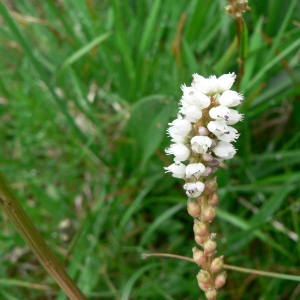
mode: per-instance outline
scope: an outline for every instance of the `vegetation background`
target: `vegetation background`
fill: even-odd
[[[165,133],[168,121],[175,117],[183,83],[190,84],[192,74],[196,72],[204,76],[238,72],[238,52],[235,22],[224,10],[226,0],[140,0],[6,1],[0,3],[1,22],[0,33],[0,108],[1,168],[27,212],[49,245],[89,299],[204,299],[195,279],[199,267],[186,261],[154,258],[142,260],[141,253],[166,252],[190,257],[194,243],[191,219],[186,212],[186,200],[181,181],[163,173],[163,167],[172,163],[163,150],[171,143]],[[218,253],[225,255],[226,263],[238,266],[299,275],[300,252],[299,229],[300,193],[299,188],[300,166],[300,63],[300,1],[250,0],[251,10],[244,15],[248,30],[248,55],[240,90],[246,97],[240,110],[246,117],[239,127],[241,136],[236,145],[238,153],[225,170],[219,170],[220,201],[217,218],[212,226],[218,234]],[[39,264],[6,216],[2,213],[0,239],[0,299],[67,299]],[[228,283],[220,292],[220,299],[300,299],[300,283],[228,271]]]

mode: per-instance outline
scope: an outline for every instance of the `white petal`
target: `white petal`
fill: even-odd
[[[189,134],[189,133],[192,129],[192,125],[188,120],[182,119],[175,119],[173,122],[169,123],[171,131],[175,134],[178,135],[185,136]]]
[[[236,150],[233,146],[232,144],[220,141],[217,145],[217,146],[211,149],[215,154],[216,155],[222,159],[230,159],[236,154]]]
[[[209,78],[205,78],[197,74],[193,74],[193,80],[192,85],[195,89],[195,90],[207,95],[214,95],[217,89],[217,80],[216,76],[210,76]]]
[[[214,107],[210,109],[209,114],[211,118],[218,120],[222,120],[226,121],[227,125],[232,125],[236,123],[241,120],[242,120],[243,116],[244,115],[240,114],[235,110],[229,108],[225,106],[219,105],[221,106]]]
[[[225,74],[219,77],[217,81],[218,81],[218,91],[219,93],[223,93],[225,91],[229,90],[232,86],[235,80],[236,76],[234,73],[228,73],[230,74]]]
[[[233,107],[239,105],[243,99],[243,95],[240,94],[234,91],[228,90],[229,91],[225,91],[218,99],[218,101],[221,105],[229,107]]]
[[[212,143],[212,141],[209,137],[205,136],[196,136],[191,139],[191,147],[194,152],[202,154],[206,153],[209,147],[211,147]]]
[[[198,181],[195,183],[187,183],[183,186],[186,191],[187,196],[191,198],[196,198],[200,196],[203,191],[205,186],[204,185],[202,182]]]
[[[187,160],[190,154],[190,150],[185,145],[181,144],[172,144],[170,147],[165,150],[166,153],[170,155],[171,154],[175,156],[174,159],[174,161],[182,161]]]
[[[226,122],[224,121],[210,121],[207,126],[208,130],[218,137],[221,141],[227,142],[236,141],[236,140],[239,136],[238,131],[234,128],[230,126],[227,126]]]
[[[202,110],[198,106],[192,105],[188,105],[190,106],[181,109],[180,112],[181,113],[185,115],[185,119],[189,121],[194,123],[201,119],[202,115]]]
[[[186,168],[185,170],[186,174],[186,178],[196,177],[198,179],[205,170],[205,166],[201,163],[195,163],[193,164],[189,164]]]
[[[208,97],[203,93],[199,91],[198,91],[193,87],[188,87],[184,85],[180,88],[182,88],[183,92],[184,93],[180,102],[180,105],[185,106],[186,104],[191,105],[196,105],[203,109],[203,108],[207,108],[210,104],[210,98]]]
[[[175,163],[169,166],[170,167],[165,167],[166,173],[169,172],[171,172],[173,177],[178,178],[184,178],[185,176],[185,172],[186,166],[180,162],[175,162]]]

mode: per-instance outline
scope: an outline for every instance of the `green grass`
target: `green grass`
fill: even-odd
[[[164,153],[164,148],[170,143],[165,133],[168,122],[176,116],[176,107],[181,95],[180,84],[191,82],[191,75],[196,72],[204,76],[238,71],[238,53],[234,20],[224,13],[225,1],[196,0],[94,1],[28,1],[3,1],[0,5],[1,22],[0,33],[0,64],[1,168],[27,212],[49,245],[89,299],[197,299],[202,296],[195,278],[198,267],[186,261],[157,258],[141,259],[141,253],[165,252],[189,256],[194,245],[192,222],[185,209],[186,199],[180,181],[164,174],[163,168],[172,162]],[[249,3],[251,10],[245,14],[249,37],[246,65],[240,91],[246,98],[240,110],[245,114],[244,122],[238,125],[241,136],[237,143],[238,153],[225,170],[218,170],[220,193],[219,216],[212,225],[218,235],[218,253],[225,254],[226,264],[299,276],[300,252],[299,230],[300,192],[300,120],[298,114],[300,108],[299,19],[299,1],[254,0]],[[0,299],[67,299],[39,264],[6,217],[1,215]],[[220,299],[295,299],[299,298],[298,282],[262,277],[228,271],[228,282],[220,292]],[[73,220],[76,233],[71,243],[63,243],[60,238],[59,223],[66,218]],[[182,33],[178,30],[182,14],[186,14]],[[273,221],[281,222],[283,229],[278,229]]]

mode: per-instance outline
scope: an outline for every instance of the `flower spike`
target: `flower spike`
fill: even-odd
[[[214,174],[222,161],[233,158],[236,153],[236,149],[231,143],[236,141],[239,136],[238,131],[231,126],[242,120],[243,115],[231,108],[240,104],[244,96],[231,89],[236,77],[235,73],[223,74],[218,78],[213,75],[207,78],[197,74],[193,74],[193,80],[191,86],[182,85],[183,96],[179,103],[179,117],[170,123],[167,132],[173,143],[170,147],[166,149],[166,153],[174,155],[175,163],[165,168],[166,172],[171,172],[173,177],[185,179],[183,187],[188,197],[187,208],[188,212],[194,219],[193,229],[196,243],[203,249],[193,248],[193,258],[195,262],[201,269],[197,276],[198,285],[204,292],[207,299],[212,300],[217,299],[218,289],[224,285],[226,280],[226,272],[222,272],[223,262],[223,256],[214,257],[217,251],[216,233],[210,232],[210,224],[216,217],[219,198],[217,192],[218,187],[216,178]]]

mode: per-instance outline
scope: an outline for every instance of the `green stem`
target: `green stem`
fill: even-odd
[[[1,206],[15,226],[18,231],[43,266],[58,284],[72,300],[86,300],[86,298],[81,291],[70,277],[46,244],[42,237],[33,224],[21,205],[15,197],[8,186],[2,174],[0,172],[0,204]]]
[[[296,281],[300,282],[300,276],[296,275],[283,274],[279,273],[269,272],[251,269],[234,266],[225,264],[223,266],[224,269],[232,270],[245,273],[276,278],[289,280]],[[191,262],[195,261],[191,258],[183,256],[165,253],[152,253],[150,254],[142,254],[142,258],[145,259],[149,257],[166,257],[179,259],[184,260]]]

